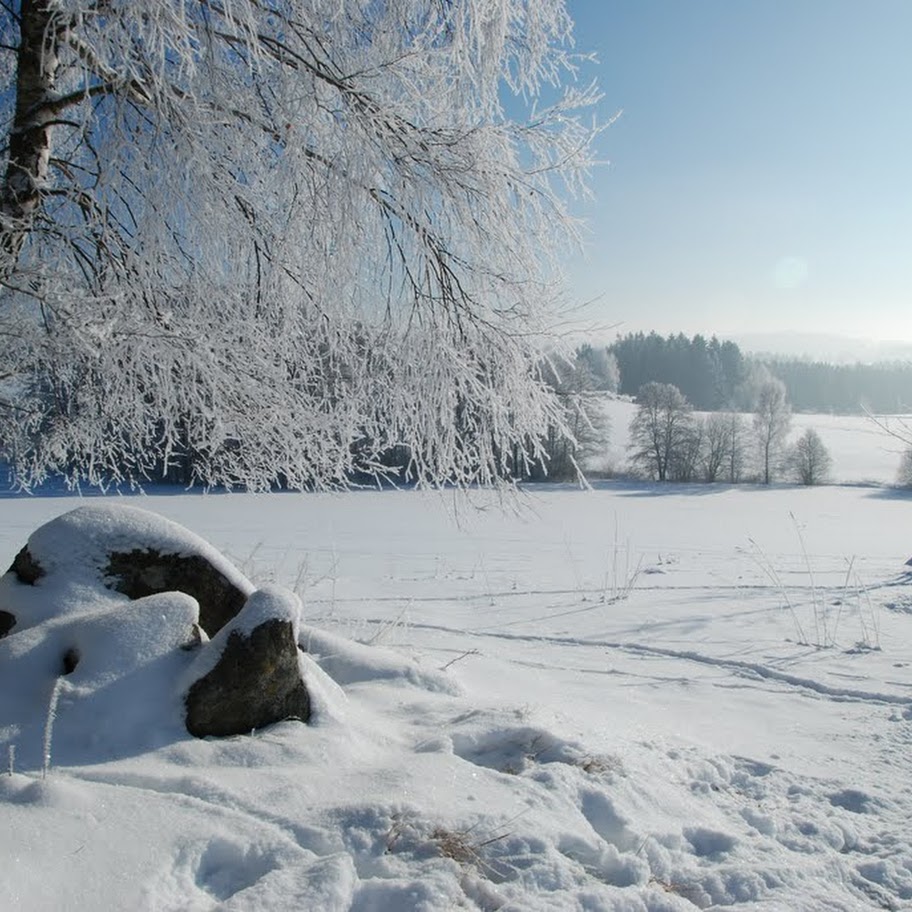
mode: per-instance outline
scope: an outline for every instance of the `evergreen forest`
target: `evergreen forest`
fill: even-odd
[[[761,378],[770,375],[784,382],[791,407],[796,411],[847,414],[856,414],[868,411],[878,414],[905,414],[912,411],[912,362],[886,362],[871,364],[835,364],[797,359],[746,356],[736,343],[697,335],[690,338],[681,333],[662,336],[655,332],[637,332],[620,337],[606,349],[617,365],[617,392],[635,397],[643,385],[652,381],[676,386],[696,410],[711,411],[749,407],[753,390]],[[592,346],[583,346],[583,350],[591,351]]]

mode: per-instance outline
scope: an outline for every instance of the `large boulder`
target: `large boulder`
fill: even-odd
[[[311,713],[311,701],[302,676],[301,658],[297,644],[301,605],[296,595],[275,586],[255,591],[238,617],[206,646],[189,677],[199,675],[188,688],[185,699],[187,730],[196,737],[239,735],[284,720],[308,721]]]
[[[213,636],[238,614],[245,602],[247,593],[204,555],[191,553],[164,553],[154,548],[143,549],[137,548],[127,552],[111,552],[105,571],[105,577],[109,586],[133,600],[164,592],[175,591],[186,593],[196,599],[200,607],[199,624],[209,636]]]
[[[238,614],[254,586],[224,557],[201,538],[163,517],[134,507],[104,503],[80,507],[53,520],[36,530],[15,558],[8,572],[0,580],[0,637],[14,628],[33,625],[72,608],[80,599],[73,594],[100,584],[133,600],[164,592],[183,592],[199,602],[199,625],[211,637]]]
[[[55,761],[82,764],[147,750],[183,737],[237,735],[288,719],[308,721],[311,715],[310,681],[316,666],[297,648],[301,602],[294,593],[275,587],[257,591],[227,560],[198,537],[156,515],[130,507],[103,504],[79,508],[37,529],[0,581],[0,752],[16,743],[18,760],[27,768],[49,762],[43,749],[52,725]]]

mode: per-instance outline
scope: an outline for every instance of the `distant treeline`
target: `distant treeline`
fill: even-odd
[[[912,362],[896,362],[873,364],[838,365],[789,359],[776,359],[763,361],[771,373],[785,383],[793,410],[808,412],[858,413],[865,409],[875,413],[888,414],[906,414],[912,412]]]
[[[876,413],[891,414],[912,412],[912,362],[842,365],[772,357],[753,359],[745,357],[736,343],[697,335],[689,339],[683,334],[664,336],[639,332],[618,338],[606,351],[617,362],[618,392],[633,396],[649,381],[675,385],[696,409],[710,411],[732,408],[748,408],[758,377],[767,372],[784,381],[791,406],[796,411],[852,414],[868,410]]]
[[[607,349],[616,359],[620,376],[619,393],[635,396],[644,384],[651,382],[673,384],[697,410],[719,410],[731,405],[738,389],[744,382],[747,372],[746,363],[738,346],[731,341],[721,342],[714,336],[708,342],[701,334],[689,339],[682,334],[663,337],[652,331],[647,335],[640,332],[620,338]]]

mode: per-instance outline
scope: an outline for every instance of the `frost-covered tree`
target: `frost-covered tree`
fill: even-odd
[[[703,475],[706,481],[711,483],[718,481],[729,462],[732,449],[733,435],[733,430],[729,415],[716,412],[707,416],[703,423],[703,446],[702,455]]]
[[[0,104],[6,133],[0,172],[0,452],[25,482],[59,470],[74,479],[140,479],[187,458],[193,478],[213,483],[309,485],[342,481],[355,470],[382,474],[384,454],[397,447],[409,454],[411,475],[427,480],[489,481],[503,476],[505,454],[520,450],[531,460],[547,427],[562,427],[561,407],[536,371],[561,244],[575,240],[565,201],[582,190],[595,128],[580,115],[596,96],[591,88],[560,90],[577,65],[563,0],[12,0],[0,5]]]
[[[620,375],[617,357],[604,346],[593,346],[585,343],[576,350],[576,360],[586,365],[593,377],[593,389],[603,390],[616,393],[620,384]]]
[[[703,480],[711,483],[725,480],[733,485],[740,482],[743,474],[745,458],[745,445],[744,440],[747,432],[743,418],[737,411],[711,413],[702,420],[702,445],[700,456]]]
[[[900,487],[912,489],[912,446],[903,452],[897,474],[897,483]]]
[[[689,453],[693,439],[693,418],[691,406],[678,388],[670,384],[650,382],[642,386],[637,396],[637,410],[630,424],[630,460],[635,467],[658,481],[665,481],[681,475],[673,470],[685,453]]]
[[[700,471],[705,442],[704,437],[704,421],[691,415],[691,419],[680,434],[678,445],[674,448],[670,458],[667,473],[667,480],[678,482],[688,483],[700,480]]]
[[[592,371],[589,362],[578,353],[560,358],[555,352],[541,364],[540,371],[542,377],[555,393],[562,408],[562,426],[550,425],[545,436],[538,442],[543,452],[543,458],[537,463],[524,462],[518,458],[513,461],[512,469],[515,477],[536,480],[563,480],[580,476],[582,462],[603,453],[607,447],[611,429],[610,419],[604,406],[604,397],[593,391],[599,388],[601,378]],[[569,436],[564,429],[570,430]]]
[[[807,428],[794,445],[790,448],[787,461],[796,481],[803,485],[816,485],[824,483],[829,477],[832,467],[832,459],[828,450],[817,432],[812,428]]]
[[[745,420],[739,412],[732,410],[724,413],[728,428],[727,481],[732,484],[738,483],[742,480],[746,459],[746,440],[748,436],[748,431]]]
[[[754,407],[753,426],[757,447],[758,459],[764,484],[770,484],[779,468],[784,452],[786,440],[791,423],[791,410],[788,402],[784,384],[775,378],[762,383],[757,391]]]

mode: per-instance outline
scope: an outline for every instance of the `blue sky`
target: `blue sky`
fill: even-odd
[[[577,49],[596,52],[600,63],[583,74],[597,77],[605,96],[599,111],[603,121],[620,109],[623,115],[599,140],[599,156],[611,162],[593,173],[594,204],[584,206],[589,225],[587,258],[569,265],[573,299],[598,299],[584,315],[603,324],[621,323],[621,331],[649,329],[734,335],[759,332],[820,332],[889,340],[912,340],[912,0],[567,0],[576,23]]]

